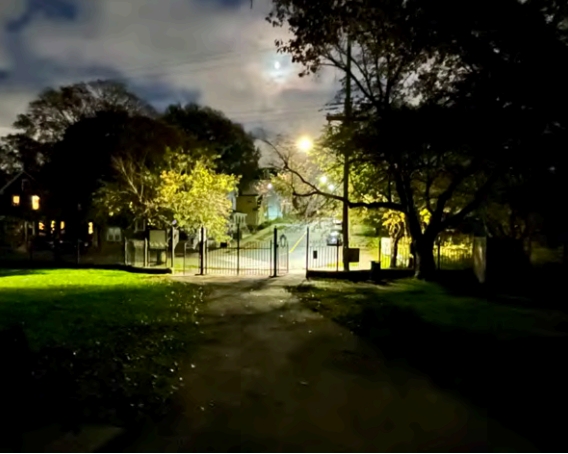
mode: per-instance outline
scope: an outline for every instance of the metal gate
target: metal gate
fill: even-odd
[[[244,275],[255,275],[276,277],[288,273],[289,269],[289,245],[285,235],[278,236],[278,231],[275,227],[272,239],[267,241],[241,241],[239,233],[234,243],[227,243],[216,246],[208,245],[203,231],[199,245],[198,264],[199,274]]]

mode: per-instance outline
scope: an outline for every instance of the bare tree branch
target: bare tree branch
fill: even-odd
[[[389,209],[401,212],[404,212],[403,205],[389,201],[375,202],[353,202],[341,196],[323,191],[318,188],[314,184],[310,182],[299,172],[289,166],[289,162],[286,156],[283,155],[279,149],[268,140],[264,140],[277,154],[283,162],[284,166],[283,170],[292,174],[298,177],[302,183],[309,187],[311,191],[304,193],[300,193],[293,189],[293,195],[297,197],[309,197],[317,195],[342,202],[347,201],[350,208]]]

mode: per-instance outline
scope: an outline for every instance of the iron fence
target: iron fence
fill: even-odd
[[[339,271],[340,268],[343,261],[343,248],[339,245],[328,245],[324,242],[313,242],[308,245],[307,252],[306,268],[309,270],[332,270]]]
[[[455,244],[448,242],[439,242],[434,245],[433,253],[438,269],[463,269],[472,268],[473,264],[473,246],[467,242],[460,244]],[[411,252],[411,244],[410,240],[406,238],[400,240],[395,248],[390,238],[381,238],[379,242],[380,248],[379,252],[381,268],[385,269],[394,268],[414,268],[414,263],[413,256]]]

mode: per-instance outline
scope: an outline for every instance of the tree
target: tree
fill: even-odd
[[[232,203],[229,198],[229,194],[237,188],[238,177],[217,173],[202,159],[191,165],[184,156],[174,155],[171,168],[161,173],[157,193],[157,202],[159,206],[158,216],[165,225],[174,218],[179,226],[186,231],[195,231],[202,227],[206,228],[209,236],[221,241],[228,239],[228,221],[232,211]]]
[[[14,127],[26,136],[41,143],[47,142],[52,143],[62,139],[68,127],[83,119],[95,116],[98,111],[125,112],[132,115],[155,116],[155,112],[153,108],[135,95],[128,91],[124,84],[106,80],[98,80],[93,82],[83,82],[61,87],[56,89],[52,88],[43,91],[38,98],[30,103],[26,113],[18,115]]]
[[[233,122],[225,116],[222,112],[195,104],[188,104],[183,107],[179,105],[172,105],[167,108],[163,116],[165,122],[178,128],[189,136],[195,138],[200,144],[200,149],[205,150],[210,157],[214,157],[217,170],[222,173],[240,176],[241,189],[244,189],[258,177],[260,152],[255,146],[253,136],[245,132],[241,125]]]
[[[50,144],[42,144],[24,134],[10,134],[0,139],[0,165],[6,172],[13,173],[23,169],[30,173],[37,174],[42,165],[45,161],[45,156],[49,155],[50,148]]]
[[[460,223],[478,209],[498,180],[517,166],[515,156],[540,143],[545,132],[553,133],[564,127],[566,91],[557,74],[566,74],[556,62],[565,61],[566,51],[544,15],[536,13],[531,1],[524,4],[513,0],[504,2],[496,15],[493,2],[460,2],[460,15],[447,15],[447,9],[456,10],[456,5],[442,0],[401,2],[360,0],[329,2],[322,0],[277,0],[268,20],[276,26],[288,26],[294,35],[288,42],[278,41],[279,50],[291,54],[294,61],[303,64],[302,76],[316,73],[326,66],[333,66],[348,75],[354,94],[356,124],[343,127],[342,140],[347,144],[356,175],[359,169],[373,173],[375,183],[374,200],[354,199],[348,200],[349,206],[395,210],[404,214],[416,251],[418,277],[431,278],[434,272],[433,244],[440,231]],[[557,70],[543,103],[537,90],[526,90],[527,84],[517,86],[512,75],[523,68],[547,74],[543,67]],[[327,193],[312,185],[306,196],[317,194],[341,200],[339,196]],[[556,63],[549,65],[541,53],[553,49]],[[426,208],[431,215],[427,226],[420,224],[420,212]],[[348,65],[348,41],[353,63]],[[526,29],[536,30],[528,41]],[[346,149],[336,148],[338,157]],[[553,98],[554,89],[562,101]]]
[[[143,220],[158,227],[168,226],[175,220],[178,226],[188,231],[195,230],[203,226],[207,228],[210,235],[220,240],[226,239],[228,223],[232,207],[228,194],[235,189],[238,182],[238,177],[216,173],[206,159],[200,159],[195,161],[179,150],[173,151],[168,148],[163,164],[152,168],[145,163],[128,156],[112,158],[116,177],[110,182],[105,182],[96,194],[95,201],[100,217],[126,215],[137,220]]]
[[[274,144],[269,141],[265,141],[276,153],[280,161],[276,172],[270,180],[274,188],[281,196],[293,208],[293,212],[296,216],[305,221],[318,219],[333,216],[339,207],[336,200],[316,194],[311,197],[297,196],[310,190],[312,185],[321,188],[334,189],[339,187],[337,177],[336,164],[327,153],[326,149],[316,144],[308,154],[298,152],[294,142],[284,137],[279,137]],[[306,184],[298,175],[310,183]],[[294,169],[295,173],[288,169]]]
[[[138,162],[149,168],[160,166],[168,146],[174,149],[188,145],[186,137],[174,128],[158,120],[147,117],[130,115],[126,112],[108,111],[99,111],[91,117],[81,119],[67,128],[61,140],[52,145],[49,161],[45,165],[41,173],[44,185],[49,194],[47,205],[55,215],[68,219],[79,215],[83,218],[91,216],[92,196],[105,181],[110,181],[114,177],[113,160],[126,159],[131,162]],[[81,205],[81,212],[76,210]]]

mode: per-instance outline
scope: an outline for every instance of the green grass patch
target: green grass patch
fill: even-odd
[[[551,401],[568,401],[565,384],[564,357],[567,344],[566,339],[567,315],[557,311],[530,309],[501,304],[491,299],[452,293],[439,284],[407,279],[383,286],[339,282],[321,281],[291,289],[306,306],[336,321],[371,342],[388,361],[408,367],[430,378],[435,384],[457,394],[512,428],[535,436],[533,440],[543,446],[553,443],[550,433],[562,433],[562,424],[547,411]]]
[[[114,271],[84,270],[1,270],[0,275],[0,328],[22,325],[33,354],[32,368],[35,381],[30,388],[44,389],[44,394],[50,394],[60,407],[65,407],[69,417],[124,424],[146,417],[159,415],[166,407],[171,396],[183,385],[180,370],[199,334],[199,312],[203,302],[203,290],[199,287],[176,282],[167,278]]]

